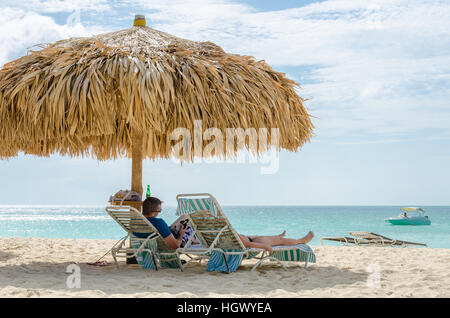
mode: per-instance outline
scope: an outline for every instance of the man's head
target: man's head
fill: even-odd
[[[161,210],[161,207],[162,201],[155,197],[149,197],[144,200],[142,208],[142,212],[145,217],[156,217]]]

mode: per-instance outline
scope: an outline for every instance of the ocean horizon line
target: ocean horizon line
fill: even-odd
[[[221,204],[222,207],[449,207],[450,209],[450,204],[406,204],[400,205],[402,204]],[[28,208],[39,207],[43,208],[52,207],[68,207],[99,208],[109,206],[108,204],[0,204],[0,208]],[[176,205],[165,205],[165,207],[170,208],[176,208]]]

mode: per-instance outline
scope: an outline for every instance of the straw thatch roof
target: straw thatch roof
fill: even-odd
[[[5,65],[0,72],[0,158],[15,156],[19,151],[44,156],[54,153],[74,155],[92,155],[100,159],[111,159],[124,154],[129,156],[133,135],[140,134],[143,138],[143,158],[169,157],[173,142],[169,135],[176,127],[185,127],[193,131],[195,118],[203,120],[203,128],[216,127],[224,131],[228,127],[280,128],[280,146],[288,150],[295,151],[311,138],[313,127],[309,116],[303,105],[303,99],[294,91],[298,84],[275,71],[263,61],[255,61],[252,57],[226,53],[218,46],[210,42],[196,42],[183,39],[146,27],[137,26],[131,28],[87,38],[73,38],[54,43]]]

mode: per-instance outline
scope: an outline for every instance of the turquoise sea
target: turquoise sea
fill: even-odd
[[[400,206],[224,206],[223,208],[233,226],[239,233],[251,235],[272,235],[287,231],[287,237],[301,237],[310,230],[314,231],[315,237],[310,245],[320,245],[320,236],[338,236],[347,235],[349,231],[370,231],[396,239],[425,243],[430,247],[439,248],[450,248],[450,206],[421,206],[432,221],[431,226],[394,226],[387,223],[383,219],[392,216],[397,216],[400,212]],[[103,206],[0,206],[0,237],[78,238],[101,239],[118,239],[124,236],[125,232],[106,213]],[[160,216],[169,224],[176,219],[175,207],[164,207]],[[337,245],[328,241],[324,241],[324,245]]]

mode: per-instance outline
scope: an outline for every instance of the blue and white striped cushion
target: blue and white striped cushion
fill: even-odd
[[[228,270],[225,262],[224,257],[222,252],[217,251],[213,251],[208,262],[206,266],[207,271],[215,271],[224,273],[236,271],[240,264],[243,258],[243,254],[233,255],[225,255],[228,265]],[[239,252],[239,250],[224,250],[224,252]]]

